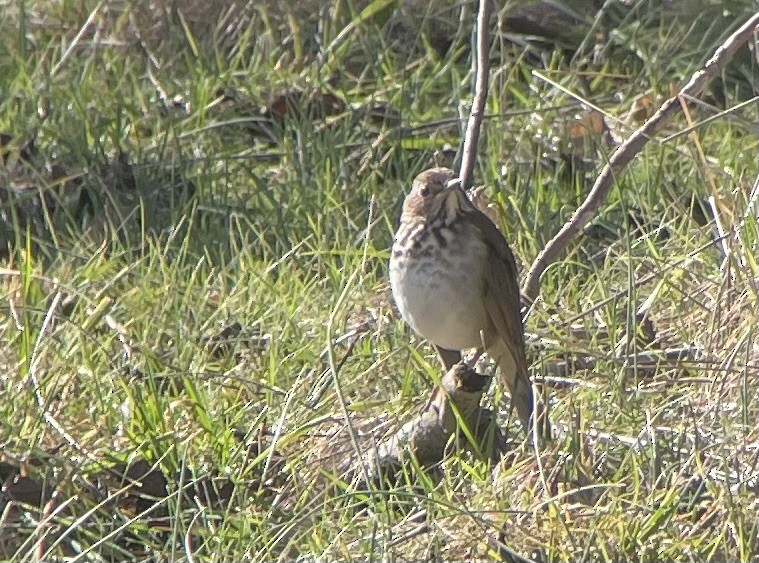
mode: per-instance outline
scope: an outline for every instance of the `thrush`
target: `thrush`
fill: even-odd
[[[418,335],[431,342],[437,349],[447,370],[461,360],[461,351],[469,349],[485,350],[496,362],[502,379],[510,392],[512,403],[527,433],[531,430],[534,407],[533,392],[528,372],[516,263],[507,241],[491,220],[474,206],[462,188],[454,172],[447,168],[432,168],[421,173],[414,179],[411,191],[405,199],[400,224],[394,240],[390,262],[390,279],[393,296],[403,318]]]

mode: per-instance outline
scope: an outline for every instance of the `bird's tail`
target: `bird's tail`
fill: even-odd
[[[533,430],[536,430],[539,437],[548,437],[550,433],[548,421],[542,401],[536,401],[532,385],[526,365],[522,362],[518,366],[513,356],[503,343],[497,347],[497,360],[501,377],[510,392],[512,405],[516,412],[528,436],[530,436]]]

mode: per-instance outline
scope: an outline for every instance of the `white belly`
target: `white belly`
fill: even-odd
[[[404,319],[420,336],[445,349],[460,350],[483,347],[480,331],[487,329],[488,319],[482,302],[480,283],[482,279],[481,271],[460,270],[450,279],[450,270],[440,261],[425,260],[420,263],[412,258],[391,259],[390,278],[394,298]],[[470,249],[476,253],[482,249]]]

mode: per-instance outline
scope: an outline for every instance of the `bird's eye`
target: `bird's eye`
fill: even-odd
[[[425,198],[429,195],[430,191],[428,187],[424,186],[420,191],[420,194]]]

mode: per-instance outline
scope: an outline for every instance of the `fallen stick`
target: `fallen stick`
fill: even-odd
[[[425,407],[416,417],[405,424],[396,432],[365,455],[362,461],[371,482],[378,486],[385,480],[393,480],[403,467],[404,459],[411,453],[420,467],[428,468],[440,462],[444,457],[451,438],[458,434],[460,422],[470,429],[470,436],[481,436],[492,419],[492,413],[479,405],[482,396],[489,385],[491,378],[477,373],[463,362],[458,362],[442,377],[440,385],[434,389]],[[496,428],[494,451],[498,451],[500,436]]]
[[[680,347],[662,350],[642,352],[618,357],[598,359],[588,356],[567,360],[561,360],[547,363],[541,370],[544,375],[544,381],[549,381],[549,378],[565,377],[579,371],[594,370],[599,362],[611,361],[618,364],[624,362],[629,373],[637,369],[647,369],[654,368],[665,369],[681,367],[686,363],[695,362],[706,354],[698,347]]]

